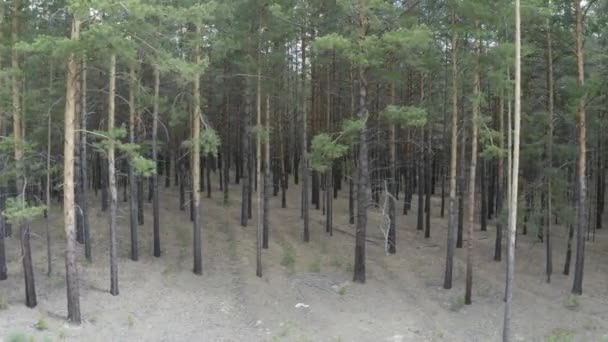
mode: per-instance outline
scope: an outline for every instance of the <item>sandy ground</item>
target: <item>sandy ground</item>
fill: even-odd
[[[28,341],[386,341],[500,341],[502,327],[505,263],[492,262],[494,227],[490,225],[488,233],[476,229],[474,243],[474,279],[473,306],[463,305],[465,250],[457,250],[454,289],[442,290],[445,255],[446,220],[439,218],[439,198],[433,198],[432,238],[426,240],[415,228],[415,210],[407,216],[398,216],[398,250],[396,255],[385,256],[378,212],[372,212],[368,228],[367,284],[351,284],[354,246],[353,227],[347,224],[347,191],[342,192],[335,206],[335,233],[333,237],[325,235],[322,211],[311,210],[311,241],[307,244],[301,242],[302,225],[299,216],[299,188],[291,185],[287,209],[280,209],[280,197],[272,198],[270,249],[263,251],[264,277],[255,277],[255,220],[247,228],[239,225],[240,187],[231,183],[230,204],[225,206],[216,187],[211,199],[203,198],[204,276],[192,274],[191,227],[187,213],[179,211],[177,194],[174,188],[161,190],[162,257],[151,257],[151,205],[146,202],[146,222],[140,229],[140,262],[129,261],[128,204],[120,202],[119,235],[119,257],[120,296],[109,295],[108,215],[99,211],[99,198],[90,197],[94,263],[86,263],[81,250],[81,306],[84,322],[80,328],[65,323],[66,307],[63,255],[63,236],[60,207],[53,208],[50,217],[54,243],[53,274],[47,278],[43,222],[35,222],[33,239],[36,281],[39,305],[31,310],[24,306],[23,284],[18,242],[15,237],[8,239],[9,280],[0,283],[0,341],[22,336]],[[571,278],[561,275],[564,257],[565,230],[555,229],[555,273],[551,285],[544,282],[544,246],[530,237],[518,237],[514,322],[517,341],[608,341],[608,294],[607,231],[599,232],[594,242],[588,244],[583,297],[570,297]],[[41,324],[49,326],[41,331],[35,327]]]

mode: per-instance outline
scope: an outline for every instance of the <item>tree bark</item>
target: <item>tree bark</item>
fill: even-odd
[[[576,233],[577,241],[576,245],[575,272],[573,282],[572,293],[578,295],[582,294],[583,288],[583,281],[585,249],[585,230],[587,219],[587,210],[586,197],[587,193],[586,184],[586,112],[585,108],[586,104],[585,94],[579,100],[577,111],[577,128],[578,146],[577,175],[576,210],[577,214]],[[576,16],[576,51],[577,73],[577,84],[579,88],[584,87],[585,82],[584,67],[583,44],[583,15],[581,5],[581,0],[574,0]]]
[[[452,72],[452,106],[451,129],[450,163],[449,196],[448,228],[446,266],[444,280],[444,289],[452,289],[452,284],[453,268],[454,250],[456,241],[458,208],[456,204],[456,192],[457,162],[458,152],[457,148],[458,140],[457,138],[458,134],[458,59],[457,61],[458,36],[455,30],[452,34],[452,50],[451,54]],[[452,21],[455,21],[455,15],[452,13]]]
[[[271,131],[270,123],[270,97],[267,93],[266,98],[266,109],[265,113],[266,133],[264,144],[265,148],[264,163],[264,182],[263,225],[263,240],[262,247],[268,250],[270,221],[269,223],[270,212],[271,182],[270,157],[270,129]]]
[[[193,89],[192,140],[191,158],[192,186],[191,190],[192,192],[193,220],[193,273],[197,275],[202,275],[203,270],[202,265],[202,249],[200,217],[200,135],[201,113],[200,86],[200,75],[196,74],[194,78]],[[195,48],[195,60],[198,65],[202,62],[199,43],[197,42]],[[196,29],[196,36],[198,40],[201,33],[201,28],[197,24]]]
[[[6,227],[6,219],[4,215],[0,215],[0,280],[7,280],[6,250],[5,249],[5,237],[7,236]],[[8,115],[4,113],[2,105],[0,103],[0,135],[6,136],[8,131]],[[0,184],[0,212],[4,212],[7,193],[6,181],[2,181]],[[4,6],[0,6],[0,27],[4,27]],[[0,41],[4,41],[4,31],[0,29]],[[0,78],[0,87],[5,87],[4,80]],[[2,54],[0,54],[0,65],[2,65]],[[5,167],[1,163],[0,167]]]
[[[496,192],[496,232],[494,254],[494,261],[501,261],[502,257],[502,241],[503,229],[502,216],[503,200],[504,196],[503,192],[504,178],[504,159],[502,153],[498,157]],[[499,142],[501,151],[504,151],[505,147],[504,140],[504,98],[502,95],[499,100],[500,101],[499,108],[499,120],[500,142]]]
[[[116,220],[117,208],[117,192],[115,171],[115,147],[114,138],[110,138],[108,152],[108,174],[110,197],[110,218],[109,216],[110,234],[110,293],[114,296],[119,295],[118,276],[117,233],[117,224]],[[115,111],[116,81],[116,55],[112,54],[110,58],[109,102],[108,107],[108,132],[114,131]]]
[[[366,253],[366,236],[367,214],[369,199],[371,195],[369,187],[369,169],[367,131],[367,124],[365,124],[360,131],[359,136],[359,153],[358,158],[359,164],[357,196],[357,213],[355,247],[354,275],[353,282],[364,283],[366,280],[366,269],[365,265]],[[359,103],[358,120],[366,120],[368,115],[367,102],[367,88],[368,84],[367,75],[367,70],[364,66],[359,66]],[[367,35],[369,27],[369,19],[367,15],[364,0],[360,0],[359,7],[359,39],[363,40]]]
[[[64,127],[64,175],[63,197],[64,204],[63,213],[66,242],[65,258],[67,298],[68,320],[75,324],[80,324],[81,321],[78,276],[78,266],[76,256],[76,247],[74,185],[73,179],[74,165],[74,144],[75,134],[74,130],[75,124],[77,94],[76,93],[78,78],[78,64],[74,54],[70,54],[68,60],[66,80],[66,93]],[[75,17],[72,19],[71,40],[75,41],[79,40],[81,21]]]
[[[262,160],[262,123],[261,82],[261,60],[260,56],[261,52],[261,37],[259,37],[258,46],[258,63],[257,67],[256,100],[256,166],[256,184],[262,185],[261,177],[263,172],[265,172],[262,168],[264,163]],[[262,194],[265,190],[256,188],[257,221],[256,232],[256,276],[262,277],[262,258],[263,232],[264,228],[263,223],[263,211]]]
[[[51,237],[48,212],[51,210],[51,168],[52,124],[52,112],[48,110],[47,127],[47,145],[46,168],[45,195],[46,212],[45,219],[45,228],[47,248],[47,276],[50,277],[52,273],[52,256]],[[2,227],[0,227],[0,253],[0,280],[2,280],[2,266],[4,263],[4,233]],[[49,95],[52,94],[54,70],[52,63],[50,67],[49,86]],[[0,28],[2,20],[1,18],[3,15],[2,10],[0,10]],[[0,225],[4,225],[3,218],[0,218]],[[2,134],[2,123],[0,123],[0,134]],[[0,205],[0,210],[4,210],[4,204]],[[0,196],[4,196],[1,190],[0,191]]]
[[[90,263],[92,260],[92,245],[88,212],[88,159],[87,138],[88,122],[87,118],[88,114],[87,89],[87,65],[86,60],[84,57],[81,66],[81,90],[80,94],[81,98],[80,129],[81,129],[80,138],[80,178],[80,210],[82,214],[82,224],[85,249],[85,257]]]
[[[516,235],[518,194],[520,142],[521,108],[521,40],[520,7],[520,0],[515,0],[515,79],[514,102],[514,119],[513,142],[513,151],[510,194],[508,232],[507,270],[506,279],[505,304],[503,332],[503,342],[508,342],[512,340],[511,321],[512,315],[513,286],[515,263],[515,239]]]
[[[156,64],[154,67],[154,97],[152,131],[152,157],[155,168],[151,178],[152,182],[151,181],[153,196],[152,200],[153,208],[153,254],[156,258],[161,256],[160,236],[160,224],[159,201],[159,191],[158,162],[158,132],[159,110],[159,106],[160,98],[159,94],[160,90],[160,72],[159,68]]]
[[[303,233],[303,241],[308,243],[310,239],[309,226],[309,187],[308,142],[308,137],[307,128],[308,124],[306,86],[306,32],[304,32],[302,36],[302,45],[301,49],[302,57],[301,93],[302,103],[302,151],[301,162],[302,168],[301,172],[302,186],[302,214],[304,222]]]
[[[478,44],[475,55],[474,90],[474,100],[472,111],[471,159],[469,175],[468,201],[467,238],[466,276],[465,304],[470,305],[472,301],[473,253],[473,243],[475,208],[476,170],[477,166],[478,132],[478,120],[480,109],[480,99],[481,95],[480,82],[480,74],[481,70],[480,61],[481,46],[482,44],[481,37],[478,36]],[[479,22],[477,19],[475,25],[479,30]]]
[[[128,173],[130,190],[129,196],[130,240],[130,256],[132,261],[137,261],[139,257],[138,238],[138,227],[137,216],[138,212],[137,203],[137,184],[134,166],[131,161],[129,164],[129,175]],[[130,78],[129,89],[129,142],[135,145],[136,108],[135,95],[137,83],[136,74],[134,65],[131,65],[129,71]]]
[[[20,20],[22,8],[21,0],[13,0],[13,6],[11,36],[13,46],[11,50],[11,66],[13,71],[12,82],[13,135],[14,143],[14,156],[16,168],[16,184],[17,198],[21,197],[21,201],[25,204],[26,199],[25,192],[26,177],[23,163],[24,161],[24,143],[22,118],[21,85],[19,54],[15,46],[19,39]],[[32,308],[37,305],[33,267],[31,253],[30,242],[31,234],[29,221],[20,223],[20,238],[25,287],[26,301],[26,306]]]
[[[547,120],[548,126],[546,151],[547,155],[547,163],[546,188],[546,199],[545,228],[546,265],[545,270],[547,283],[551,283],[551,277],[553,270],[551,233],[552,229],[552,191],[553,145],[553,128],[554,106],[554,92],[553,63],[553,58],[551,24],[550,19],[546,19],[547,63],[547,81],[548,103],[548,116]]]
[[[397,187],[396,146],[396,128],[394,124],[391,124],[389,128],[389,143],[390,149],[389,158],[390,168],[389,191],[392,196],[389,199],[389,221],[390,219],[388,235],[388,250],[390,254],[396,254],[396,202],[393,196],[397,196],[398,191]],[[395,83],[394,80],[391,84],[391,104],[396,105],[396,94]]]

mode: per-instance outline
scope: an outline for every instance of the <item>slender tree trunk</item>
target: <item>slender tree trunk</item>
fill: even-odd
[[[551,26],[550,19],[546,19],[547,61],[547,81],[548,103],[548,116],[547,121],[548,125],[547,140],[547,165],[546,186],[546,199],[545,228],[546,265],[545,270],[547,283],[551,283],[551,277],[553,270],[551,233],[552,227],[552,181],[553,155],[553,127],[554,105],[554,95],[553,62],[552,39]]]
[[[24,167],[24,143],[22,117],[21,87],[19,55],[15,47],[19,39],[20,20],[22,8],[21,0],[13,0],[13,9],[11,35],[13,46],[11,53],[11,66],[14,73],[12,77],[12,99],[13,121],[14,156],[16,167],[16,185],[17,197],[25,205],[26,200],[25,191],[26,179]],[[20,223],[20,239],[25,286],[26,306],[32,308],[37,305],[33,267],[31,253],[30,242],[31,234],[29,221]]]
[[[75,324],[80,324],[81,321],[78,276],[78,266],[76,256],[76,243],[75,210],[73,172],[74,172],[74,144],[75,134],[74,129],[75,125],[76,107],[77,96],[76,92],[78,80],[78,64],[74,54],[70,54],[68,60],[66,80],[66,93],[64,127],[64,175],[63,198],[64,204],[63,213],[66,242],[65,258],[67,298],[68,320]],[[78,18],[74,17],[72,21],[71,36],[71,40],[75,41],[79,40],[81,22]]]
[[[51,195],[50,191],[51,187],[51,166],[52,126],[52,112],[48,110],[47,127],[47,145],[46,168],[45,195],[46,210],[47,214],[45,218],[45,228],[47,248],[47,276],[50,277],[52,273],[52,256],[51,237],[48,212],[51,210]],[[52,63],[50,67],[49,88],[49,96],[52,94],[54,70]],[[0,239],[3,239],[0,243],[0,259],[4,259],[4,249],[3,242],[4,236],[3,231],[0,226]],[[2,260],[0,260],[0,280],[2,280]],[[2,134],[2,125],[0,122],[0,134]],[[0,225],[3,225],[3,219],[0,217]],[[2,10],[0,10],[0,17],[3,16]],[[4,209],[4,204],[0,208],[0,209]],[[1,26],[2,19],[0,19],[0,28]],[[1,192],[0,196],[4,196]]]
[[[464,197],[466,189],[466,150],[466,130],[467,126],[464,111],[461,113],[462,122],[460,150],[460,157],[458,165],[458,201],[457,220],[458,218],[456,248],[463,248],[464,219]]]
[[[458,62],[457,58],[458,38],[456,31],[452,32],[452,51],[451,55],[452,71],[452,106],[451,129],[450,163],[449,200],[449,206],[448,229],[446,266],[444,280],[444,289],[452,289],[452,284],[453,268],[454,250],[456,241],[458,208],[457,206],[456,189],[457,165],[458,149],[457,151],[458,135]],[[455,21],[455,15],[452,13],[452,21]]]
[[[336,163],[332,161],[332,165],[326,173],[325,192],[326,214],[325,227],[326,225],[326,232],[331,236],[333,236],[333,193],[334,167]],[[326,128],[329,134],[332,129],[331,124],[332,107],[331,104],[331,81],[329,68],[328,66],[327,75],[327,84],[326,121]]]
[[[263,220],[263,241],[262,246],[264,249],[268,249],[269,235],[269,231],[270,221],[269,223],[270,212],[271,182],[270,159],[270,135],[270,97],[267,93],[266,98],[266,109],[265,113],[266,133],[264,144],[265,148],[264,163],[264,187]]]
[[[427,175],[433,174],[432,173],[432,158],[433,160],[432,151],[432,122],[428,122],[427,145],[425,173],[426,175],[426,181],[425,185],[426,187],[425,210],[425,238],[430,238],[431,226],[431,197],[434,189],[434,185],[433,177]]]
[[[245,95],[246,100],[245,111],[243,118],[242,147],[242,173],[243,177],[242,186],[241,218],[241,226],[246,227],[248,223],[249,213],[250,185],[250,170],[249,166],[250,162],[250,151],[249,144],[250,140],[249,133],[249,126],[250,104],[249,96]]]
[[[185,211],[186,207],[186,203],[185,199],[186,193],[186,189],[185,191],[187,180],[186,169],[184,160],[180,158],[178,162],[179,165],[179,169],[178,173],[179,177],[179,199],[180,209],[181,211]]]
[[[138,241],[137,202],[137,185],[135,171],[132,160],[129,164],[129,184],[130,188],[129,199],[130,236],[130,256],[133,261],[137,261],[139,256]],[[129,142],[135,145],[136,106],[135,97],[137,82],[135,70],[135,66],[131,64],[129,71],[130,76],[129,91]]]
[[[283,117],[280,117],[278,121],[279,125],[279,135],[280,143],[279,141],[280,153],[280,175],[281,191],[281,208],[287,208],[286,195],[288,179],[288,175],[286,169],[286,157],[284,136],[283,127]]]
[[[200,142],[201,109],[200,90],[200,75],[196,74],[194,78],[193,89],[192,140],[191,161],[192,183],[192,205],[194,210],[193,214],[193,273],[197,275],[202,275],[203,271],[202,264],[202,240],[201,235],[200,212]],[[195,47],[195,58],[196,64],[200,64],[202,60],[199,43]],[[197,24],[196,29],[196,37],[200,37],[201,33],[201,28]]]
[[[390,168],[389,191],[392,196],[389,199],[389,221],[390,219],[388,237],[388,250],[390,254],[396,254],[396,202],[394,196],[397,196],[398,191],[397,187],[396,146],[396,128],[394,124],[391,124],[389,128],[389,141],[390,151],[389,155],[390,161]],[[396,99],[396,94],[395,83],[394,80],[391,84],[391,104],[395,105]]]
[[[576,248],[575,271],[572,290],[572,294],[582,294],[583,288],[583,281],[585,249],[585,241],[584,232],[586,225],[587,219],[586,215],[587,211],[586,196],[587,194],[586,183],[586,113],[585,109],[586,103],[585,94],[580,98],[577,110],[577,127],[578,145],[577,174],[577,184],[578,190],[576,194],[576,209],[577,213],[576,234],[577,239]],[[574,4],[576,13],[576,51],[577,73],[577,84],[579,88],[583,88],[585,83],[584,72],[583,41],[583,15],[581,7],[581,0],[574,0]]]
[[[160,72],[159,67],[155,65],[154,68],[154,96],[152,132],[152,157],[155,167],[155,172],[152,174],[151,181],[153,196],[152,203],[153,201],[153,254],[156,258],[161,256],[160,236],[160,224],[159,201],[159,196],[158,157],[158,132],[159,110],[159,106],[160,98],[159,94],[160,90]]]
[[[301,162],[302,168],[301,172],[302,184],[302,213],[304,222],[303,233],[303,241],[308,243],[310,239],[309,226],[309,181],[308,158],[308,137],[307,128],[308,124],[307,111],[306,80],[306,32],[304,32],[302,36],[302,46],[301,50],[302,54],[301,96],[302,100],[302,151]]]
[[[259,37],[258,46],[257,84],[256,95],[256,165],[256,184],[262,185],[261,176],[263,171],[262,150],[262,131],[262,119],[261,78],[261,60],[260,56],[261,52],[261,37]],[[256,198],[257,211],[256,242],[256,276],[262,277],[262,257],[263,235],[263,211],[262,194],[265,189],[257,189]]]
[[[7,269],[5,240],[6,234],[5,230],[6,224],[6,220],[4,216],[0,216],[0,281],[8,279]],[[4,211],[5,207],[6,193],[6,187],[2,184],[0,187],[0,211]],[[0,134],[5,134],[1,130],[5,129],[0,125]],[[4,120],[1,116],[0,120]]]
[[[504,166],[504,159],[502,154],[499,154],[498,159],[496,191],[496,231],[494,255],[494,261],[501,261],[502,257],[502,237],[503,233],[502,212],[503,204]],[[499,113],[499,122],[500,140],[499,142],[501,151],[505,149],[504,142],[504,97],[500,96]]]
[[[4,215],[0,215],[0,280],[7,280],[7,272],[5,238],[8,236],[6,230],[6,219]],[[1,103],[0,105],[0,135],[7,136],[8,127],[8,115],[4,113],[4,109]],[[7,193],[6,181],[2,181],[0,184],[0,212],[4,212]],[[0,27],[4,27],[4,16],[5,18],[4,6],[0,6]],[[0,29],[0,42],[4,40],[4,31]],[[0,79],[0,87],[4,88],[5,86],[4,79]],[[2,55],[0,52],[0,67],[2,64]],[[4,164],[0,163],[0,167],[4,168]],[[51,158],[48,155],[47,158]],[[49,116],[50,118],[50,111]]]
[[[368,203],[371,195],[369,185],[368,136],[367,123],[361,129],[359,135],[359,153],[358,158],[359,164],[357,196],[357,215],[355,244],[354,281],[363,284],[366,280],[366,269],[365,265],[366,253],[366,232]],[[367,74],[367,70],[361,66],[359,68],[359,103],[358,120],[365,120],[368,114],[367,103],[367,89],[368,85]],[[369,21],[364,4],[360,3],[359,14],[359,38],[364,40],[367,35],[369,27]],[[360,0],[364,3],[366,1]]]
[[[110,270],[111,280],[110,293],[114,296],[119,295],[118,276],[117,235],[117,225],[116,221],[117,207],[117,192],[115,170],[115,153],[114,142],[111,138],[108,150],[108,173],[110,197]],[[116,80],[116,55],[112,54],[110,58],[109,102],[108,107],[108,131],[112,132],[114,130],[115,112]]]
[[[480,215],[481,231],[487,231],[488,206],[488,194],[487,190],[488,186],[487,185],[488,181],[487,176],[487,171],[486,160],[482,159],[479,164],[480,164],[479,168],[480,172],[480,182],[481,192],[480,196],[481,206]]]
[[[515,244],[517,217],[518,184],[520,145],[521,105],[521,35],[520,12],[520,0],[515,0],[515,81],[514,102],[515,100],[514,113],[513,150],[512,170],[511,174],[512,176],[509,200],[508,245],[505,302],[503,333],[503,342],[508,342],[512,340],[511,322],[513,293],[513,286],[515,263]]]
[[[472,302],[472,284],[473,262],[473,243],[475,208],[476,170],[477,166],[477,153],[478,145],[477,141],[478,135],[478,119],[480,108],[479,100],[476,100],[481,96],[480,83],[480,57],[482,41],[478,36],[478,46],[475,53],[474,95],[475,99],[473,104],[472,117],[471,158],[469,178],[468,198],[467,241],[466,274],[465,304],[470,305]],[[476,26],[479,30],[479,21],[476,19]]]
[[[81,66],[81,90],[80,94],[81,98],[80,129],[81,129],[80,138],[80,184],[80,210],[82,214],[82,225],[84,238],[85,252],[85,257],[90,263],[92,260],[92,245],[88,212],[88,159],[87,138],[88,122],[87,118],[88,114],[87,89],[88,89],[87,80],[87,65],[86,60],[83,55],[83,60]]]

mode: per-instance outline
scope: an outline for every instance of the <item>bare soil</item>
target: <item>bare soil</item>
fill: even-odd
[[[100,197],[90,197],[94,262],[87,263],[81,250],[80,284],[83,325],[75,328],[66,323],[66,300],[63,256],[64,240],[60,206],[52,208],[50,216],[53,240],[53,273],[46,277],[46,251],[43,220],[35,221],[33,243],[36,283],[39,305],[32,310],[25,307],[19,243],[16,235],[8,239],[9,280],[0,283],[0,341],[23,337],[25,341],[405,341],[499,341],[503,323],[504,262],[492,262],[495,228],[491,224],[487,233],[475,228],[473,305],[464,305],[464,248],[456,251],[454,289],[444,291],[442,284],[445,259],[446,220],[439,217],[439,198],[433,198],[431,239],[426,239],[416,229],[416,199],[409,216],[398,215],[397,254],[388,256],[384,253],[379,210],[370,210],[367,251],[367,284],[351,283],[354,255],[354,227],[348,224],[346,187],[334,205],[335,234],[331,237],[325,233],[323,211],[311,209],[311,242],[302,243],[298,186],[290,185],[287,209],[280,209],[280,196],[272,199],[270,247],[263,251],[264,277],[255,277],[255,213],[247,228],[239,225],[240,186],[231,183],[230,203],[225,206],[215,180],[213,198],[203,198],[203,242],[204,274],[198,277],[192,273],[192,226],[187,212],[180,211],[176,189],[161,189],[161,209],[162,257],[152,257],[152,224],[151,205],[146,202],[146,222],[140,229],[140,261],[129,260],[128,204],[121,201],[119,216],[119,297],[109,295],[108,213],[99,211]],[[608,341],[608,231],[598,231],[594,241],[587,244],[584,287],[584,296],[569,296],[573,278],[561,274],[565,253],[566,230],[557,226],[554,233],[555,272],[551,285],[544,282],[544,245],[530,235],[518,237],[514,306],[514,327],[517,341]]]

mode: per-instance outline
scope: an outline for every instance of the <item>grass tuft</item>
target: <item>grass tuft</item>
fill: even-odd
[[[28,339],[26,334],[22,332],[13,332],[11,333],[10,333],[6,341],[9,342],[26,342],[29,340]]]
[[[6,298],[2,295],[0,295],[0,311],[7,310],[9,306]]]
[[[546,337],[545,341],[548,342],[570,342],[574,341],[574,336],[573,332],[568,330],[562,329],[555,329],[551,334]]]
[[[44,317],[41,317],[36,323],[34,326],[37,330],[42,331],[48,330],[49,326],[48,323]]]
[[[309,272],[314,273],[320,273],[321,271],[321,261],[319,257],[315,258],[309,266]]]
[[[564,302],[564,307],[568,309],[573,311],[578,310],[580,306],[579,297],[571,294],[567,297],[566,298]]]
[[[449,307],[450,311],[457,312],[461,310],[464,307],[465,303],[463,296],[455,296],[450,299]]]

